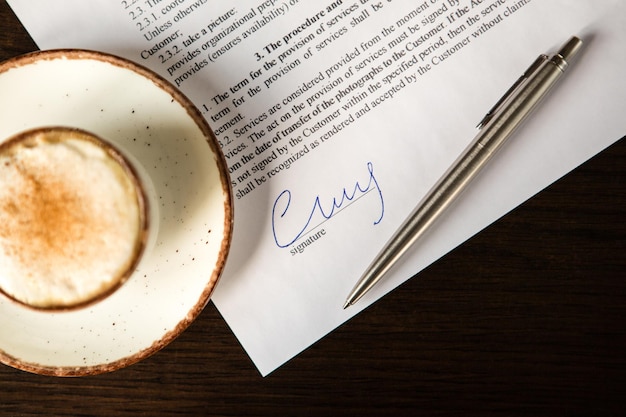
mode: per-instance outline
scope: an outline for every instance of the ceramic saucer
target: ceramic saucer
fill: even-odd
[[[223,270],[232,235],[233,203],[226,164],[215,137],[206,122],[189,100],[162,78],[148,70],[124,59],[97,52],[76,50],[56,50],[35,53],[15,58],[0,64],[0,142],[21,131],[42,126],[63,125],[86,129],[113,143],[131,158],[149,178],[157,196],[151,203],[151,235],[146,252],[130,280],[112,295],[97,304],[78,310],[50,313],[21,306],[0,294],[0,362],[26,371],[49,375],[72,376],[95,374],[119,369],[153,354],[175,338],[198,316],[206,304]]]

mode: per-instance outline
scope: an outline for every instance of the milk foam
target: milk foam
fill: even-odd
[[[80,131],[67,130],[60,133],[40,131],[23,141],[10,141],[0,146],[0,289],[16,300],[35,307],[67,307],[87,302],[109,292],[126,279],[135,264],[143,243],[144,224],[143,201],[137,190],[134,178],[128,175],[128,171],[107,150]]]

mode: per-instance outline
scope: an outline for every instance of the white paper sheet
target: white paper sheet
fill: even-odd
[[[624,51],[626,11],[623,1],[500,0],[382,0],[306,2],[302,0],[235,1],[175,0],[80,1],[12,0],[8,1],[40,48],[90,48],[120,55],[151,68],[176,84],[203,111],[222,143],[230,168],[236,200],[235,234],[227,269],[212,299],[262,374],[266,375],[496,219],[621,137],[626,131],[625,109],[626,87],[620,72],[626,63]],[[474,136],[476,123],[538,54],[553,51],[575,33],[588,44],[579,60],[537,113],[494,160],[439,223],[384,280],[353,307],[342,310],[344,299],[366,266],[413,207]]]

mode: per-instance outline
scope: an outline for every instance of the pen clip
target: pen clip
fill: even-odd
[[[498,112],[501,107],[507,99],[513,95],[515,91],[529,79],[549,58],[547,55],[543,54],[537,58],[506,92],[488,112],[479,123],[476,128],[482,129]]]

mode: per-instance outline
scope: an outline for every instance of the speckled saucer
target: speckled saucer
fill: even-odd
[[[0,142],[23,130],[43,126],[72,126],[90,131],[111,142],[123,151],[149,181],[147,186],[153,189],[155,197],[150,202],[150,236],[145,253],[132,277],[115,293],[98,303],[82,309],[51,313],[25,307],[0,294],[0,362],[33,373],[61,376],[80,376],[112,371],[132,364],[156,352],[177,337],[200,313],[206,304],[223,270],[232,235],[233,205],[227,167],[216,140],[205,120],[191,102],[161,77],[142,67],[120,58],[97,52],[77,50],[54,50],[29,54],[0,63]]]

